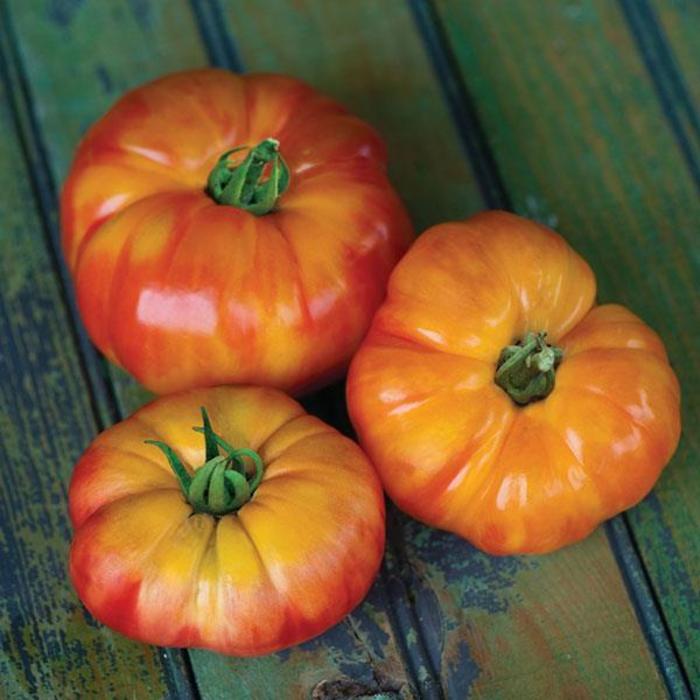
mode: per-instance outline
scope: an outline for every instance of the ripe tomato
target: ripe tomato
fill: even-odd
[[[349,411],[362,443],[377,466],[388,493],[401,508],[425,522],[458,533],[482,549],[495,554],[546,552],[583,538],[602,521],[637,503],[651,488],[676,448],[680,431],[679,387],[660,338],[627,308],[611,304],[594,306],[595,278],[589,266],[554,231],[510,214],[490,211],[463,222],[438,225],[423,234],[391,275],[387,297],[351,366],[347,388]]]
[[[76,465],[69,491],[70,514],[75,530],[70,556],[70,575],[81,599],[94,617],[127,636],[160,646],[203,647],[234,655],[260,655],[308,640],[341,620],[366,594],[380,566],[384,542],[384,501],[377,474],[358,446],[321,421],[305,413],[297,403],[274,389],[225,387],[192,391],[160,398],[97,437]],[[203,429],[191,429],[200,419],[200,406],[205,408]]]
[[[413,236],[406,213],[385,175],[385,146],[371,127],[298,80],[277,75],[237,75],[223,70],[203,69],[167,76],[128,93],[90,129],[80,145],[61,196],[63,248],[76,285],[79,308],[92,340],[109,359],[125,368],[152,392],[165,393],[191,387],[229,383],[265,384],[297,393],[341,375],[384,295],[387,277]]]

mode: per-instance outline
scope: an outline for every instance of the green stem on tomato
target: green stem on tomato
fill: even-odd
[[[518,344],[508,346],[502,350],[497,365],[495,381],[511,398],[517,405],[525,405],[548,396],[554,388],[556,370],[563,357],[562,349],[545,343],[546,332],[533,333],[531,332]]]
[[[273,138],[266,138],[256,146],[249,149],[247,156],[237,165],[232,165],[229,160],[230,156],[249,147],[244,146],[232,149],[223,153],[209,174],[206,191],[218,204],[227,205],[242,209],[258,216],[266,214],[273,210],[278,199],[288,187],[290,178],[289,170],[279,152],[279,141]],[[269,173],[267,167],[270,163]]]
[[[206,408],[201,408],[203,425],[193,429],[204,434],[205,444],[205,463],[191,474],[171,447],[162,441],[152,440],[144,441],[159,448],[165,455],[180,484],[184,496],[196,512],[219,516],[234,512],[248,502],[261,482],[264,469],[263,461],[257,452],[249,448],[235,448],[213,431]],[[220,455],[220,448],[225,453]],[[252,462],[252,470],[248,465]]]

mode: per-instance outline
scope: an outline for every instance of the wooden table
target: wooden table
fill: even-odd
[[[0,0],[0,453],[4,470],[0,492],[0,696],[10,698],[450,698],[687,698],[700,688],[700,419],[699,226],[700,130],[696,105],[700,96],[700,4],[695,0],[414,0],[152,0]],[[77,601],[66,576],[66,554],[71,533],[66,511],[66,489],[73,462],[94,435],[145,401],[145,392],[95,354],[78,319],[70,282],[58,248],[57,193],[81,134],[124,90],[159,74],[209,63],[238,70],[290,72],[331,94],[378,127],[389,143],[392,176],[419,228],[489,207],[508,208],[557,227],[592,264],[598,275],[600,301],[622,301],[649,322],[664,337],[683,387],[685,435],[673,461],[648,499],[580,544],[546,557],[491,558],[448,534],[431,530],[390,509],[386,561],[369,597],[351,616],[320,638],[290,651],[259,659],[237,660],[207,652],[152,648],[129,641],[94,622]],[[307,405],[342,425],[342,401],[337,387],[307,400]]]

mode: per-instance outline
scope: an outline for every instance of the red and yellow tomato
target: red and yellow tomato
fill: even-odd
[[[219,69],[202,69],[166,76],[126,94],[89,131],[81,143],[62,192],[61,207],[64,252],[75,281],[79,308],[90,336],[103,353],[155,393],[227,383],[265,384],[297,393],[335,378],[344,371],[384,294],[389,273],[412,239],[412,229],[403,207],[387,179],[385,146],[373,128],[295,78],[267,74],[239,75]]]
[[[307,414],[295,401],[273,389],[223,387],[192,391],[160,398],[98,436],[77,463],[69,489],[69,507],[75,533],[70,554],[70,575],[80,598],[97,619],[133,639],[167,647],[203,647],[234,655],[260,655],[287,647],[318,635],[342,619],[366,594],[380,566],[385,536],[383,494],[375,470],[358,446],[318,419]],[[206,409],[202,429],[192,430],[200,421],[200,406]]]

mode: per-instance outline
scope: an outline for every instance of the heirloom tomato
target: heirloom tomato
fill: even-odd
[[[329,381],[343,373],[384,294],[387,277],[413,236],[407,214],[385,175],[386,149],[373,128],[297,79],[271,74],[237,75],[220,69],[202,69],[167,76],[127,93],[89,130],[80,145],[61,195],[63,249],[75,282],[79,308],[92,340],[109,359],[129,371],[140,383],[157,393],[225,383],[248,383],[274,386],[297,393]]]
[[[98,620],[132,638],[165,647],[203,647],[234,655],[258,655],[281,649],[316,636],[342,619],[366,594],[380,566],[384,542],[384,503],[380,482],[370,462],[356,444],[305,411],[294,401],[275,389],[221,387],[191,391],[160,398],[98,436],[77,463],[69,489],[69,509],[75,533],[70,552],[70,575],[80,598]]]
[[[601,522],[638,502],[652,487],[677,446],[680,429],[679,386],[660,338],[629,310],[616,304],[594,305],[596,282],[589,266],[556,232],[508,213],[487,212],[463,222],[438,225],[424,233],[392,273],[386,298],[350,368],[347,390],[351,419],[391,498],[404,510],[429,524],[455,532],[482,549],[497,554],[546,552],[583,538]]]

